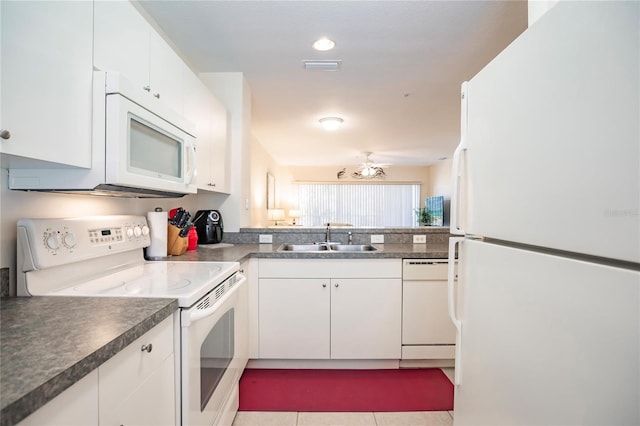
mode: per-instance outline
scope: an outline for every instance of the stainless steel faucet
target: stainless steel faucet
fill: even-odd
[[[326,231],[325,242],[328,243],[331,241],[331,234],[330,227],[330,223],[327,223],[326,226]]]

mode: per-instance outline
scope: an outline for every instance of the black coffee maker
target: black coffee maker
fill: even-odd
[[[198,237],[198,244],[216,244],[221,242],[223,237],[223,221],[220,212],[217,210],[198,210],[195,215],[194,224],[195,225]]]

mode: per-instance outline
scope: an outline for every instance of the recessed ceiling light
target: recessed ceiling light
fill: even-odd
[[[343,119],[339,117],[325,117],[319,120],[319,121],[324,130],[330,131],[334,131],[338,129],[342,126],[343,122]]]
[[[333,49],[335,46],[335,42],[327,38],[322,38],[315,41],[312,46],[315,50],[322,51],[327,51]]]

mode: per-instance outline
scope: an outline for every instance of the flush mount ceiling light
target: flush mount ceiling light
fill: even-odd
[[[334,131],[338,129],[342,126],[344,120],[342,118],[338,117],[325,117],[319,120],[319,121],[323,129],[327,131]]]
[[[327,51],[333,49],[335,46],[335,42],[327,38],[323,38],[316,40],[312,45],[312,46],[315,50],[322,51]]]

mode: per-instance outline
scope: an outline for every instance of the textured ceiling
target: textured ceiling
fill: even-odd
[[[140,1],[141,5],[171,39],[190,64],[199,72],[243,72],[252,92],[252,133],[278,162],[285,165],[334,165],[357,164],[364,159],[363,151],[371,151],[373,161],[402,165],[426,165],[451,155],[459,139],[460,84],[474,75],[524,30],[527,24],[527,1]],[[334,72],[304,71],[302,60],[341,60],[341,69]],[[318,118],[335,114],[345,119],[342,130],[329,133],[319,127]],[[336,48],[327,52],[316,52],[310,47],[313,41],[323,36],[335,40]]]

